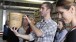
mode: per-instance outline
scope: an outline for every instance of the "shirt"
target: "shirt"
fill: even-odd
[[[74,30],[68,32],[65,42],[76,42],[76,29],[72,29]]]
[[[30,38],[30,41],[35,40],[35,42],[53,42],[54,38],[57,28],[57,23],[50,18],[50,19],[43,21],[43,20],[37,23],[36,26],[38,28],[43,32],[43,35],[39,37],[37,37],[33,31],[29,34]]]
[[[25,35],[25,31],[26,32],[22,26],[18,31],[19,33]],[[23,38],[20,38],[19,36],[19,42],[23,42]]]
[[[57,32],[56,35],[55,41],[53,42],[64,42],[65,39],[68,32],[66,29],[64,29],[60,32]]]

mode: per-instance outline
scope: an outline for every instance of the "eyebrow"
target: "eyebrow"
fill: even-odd
[[[57,11],[57,13],[61,13],[63,12]]]
[[[41,6],[40,8],[45,8]]]

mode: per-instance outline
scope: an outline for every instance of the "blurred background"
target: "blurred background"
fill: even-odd
[[[34,21],[38,22],[40,19],[39,10],[40,6],[42,3],[47,1],[48,2],[52,3],[53,5],[52,15],[53,14],[52,16],[53,20],[57,21],[58,17],[57,19],[57,15],[55,11],[55,7],[57,0],[0,0],[0,42],[3,42],[2,37],[3,31],[3,27],[5,23],[6,20],[9,20],[9,16],[10,12],[21,12],[22,13],[33,17],[34,16],[36,20]]]

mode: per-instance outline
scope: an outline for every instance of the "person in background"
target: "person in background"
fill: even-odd
[[[7,19],[6,22],[4,26],[3,37],[2,37],[4,41],[5,42],[19,42],[19,40],[17,36],[10,30],[9,25],[9,21]]]
[[[6,39],[8,38],[8,27],[9,23],[8,25],[9,21],[7,19],[4,26],[3,37],[2,38],[4,42],[8,42],[7,41]]]
[[[28,23],[29,28],[26,30],[26,35],[29,35],[32,31],[30,24]],[[28,16],[32,23],[35,25],[35,18],[31,16]],[[25,40],[29,42],[34,42],[34,39],[33,41]],[[28,21],[26,18],[25,19]]]
[[[22,21],[22,25],[19,29],[18,32],[21,34],[25,35],[26,31],[28,28],[28,23],[23,17]],[[19,42],[24,42],[24,39],[19,37]]]
[[[72,26],[73,27],[68,27],[71,29],[67,35],[65,42],[76,42],[76,12],[75,3],[73,3],[67,0],[58,0],[56,7],[57,7],[57,12],[58,10],[59,16],[60,14],[62,18],[61,19],[67,24],[71,24]]]
[[[30,26],[26,18],[24,17],[23,16],[22,26],[18,31],[19,33],[24,35],[27,34],[27,35],[30,34],[31,30],[32,31]],[[23,38],[19,38],[19,42],[35,42],[33,41],[24,40]],[[31,16],[30,17],[28,16],[32,22],[33,23],[35,24],[34,18]]]
[[[69,28],[68,30],[64,25],[66,24],[64,22],[59,20],[58,23],[58,27],[56,35],[54,39],[55,39],[54,42],[64,42],[66,38],[66,36],[68,32]]]
[[[36,24],[36,26],[32,23],[30,19],[26,16],[25,17],[28,21],[32,30],[32,32],[28,35],[23,35],[18,33],[17,31],[18,29],[17,30],[15,26],[13,30],[11,27],[11,29],[16,35],[16,36],[26,39],[30,41],[35,40],[35,42],[53,42],[54,38],[57,28],[57,23],[56,22],[52,20],[50,15],[52,11],[52,4],[49,2],[45,2],[41,5],[40,12],[40,13],[43,18],[41,21]]]

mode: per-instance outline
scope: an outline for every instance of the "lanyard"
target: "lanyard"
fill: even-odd
[[[76,29],[76,26],[72,27],[73,29],[70,31],[74,31],[72,30]]]

